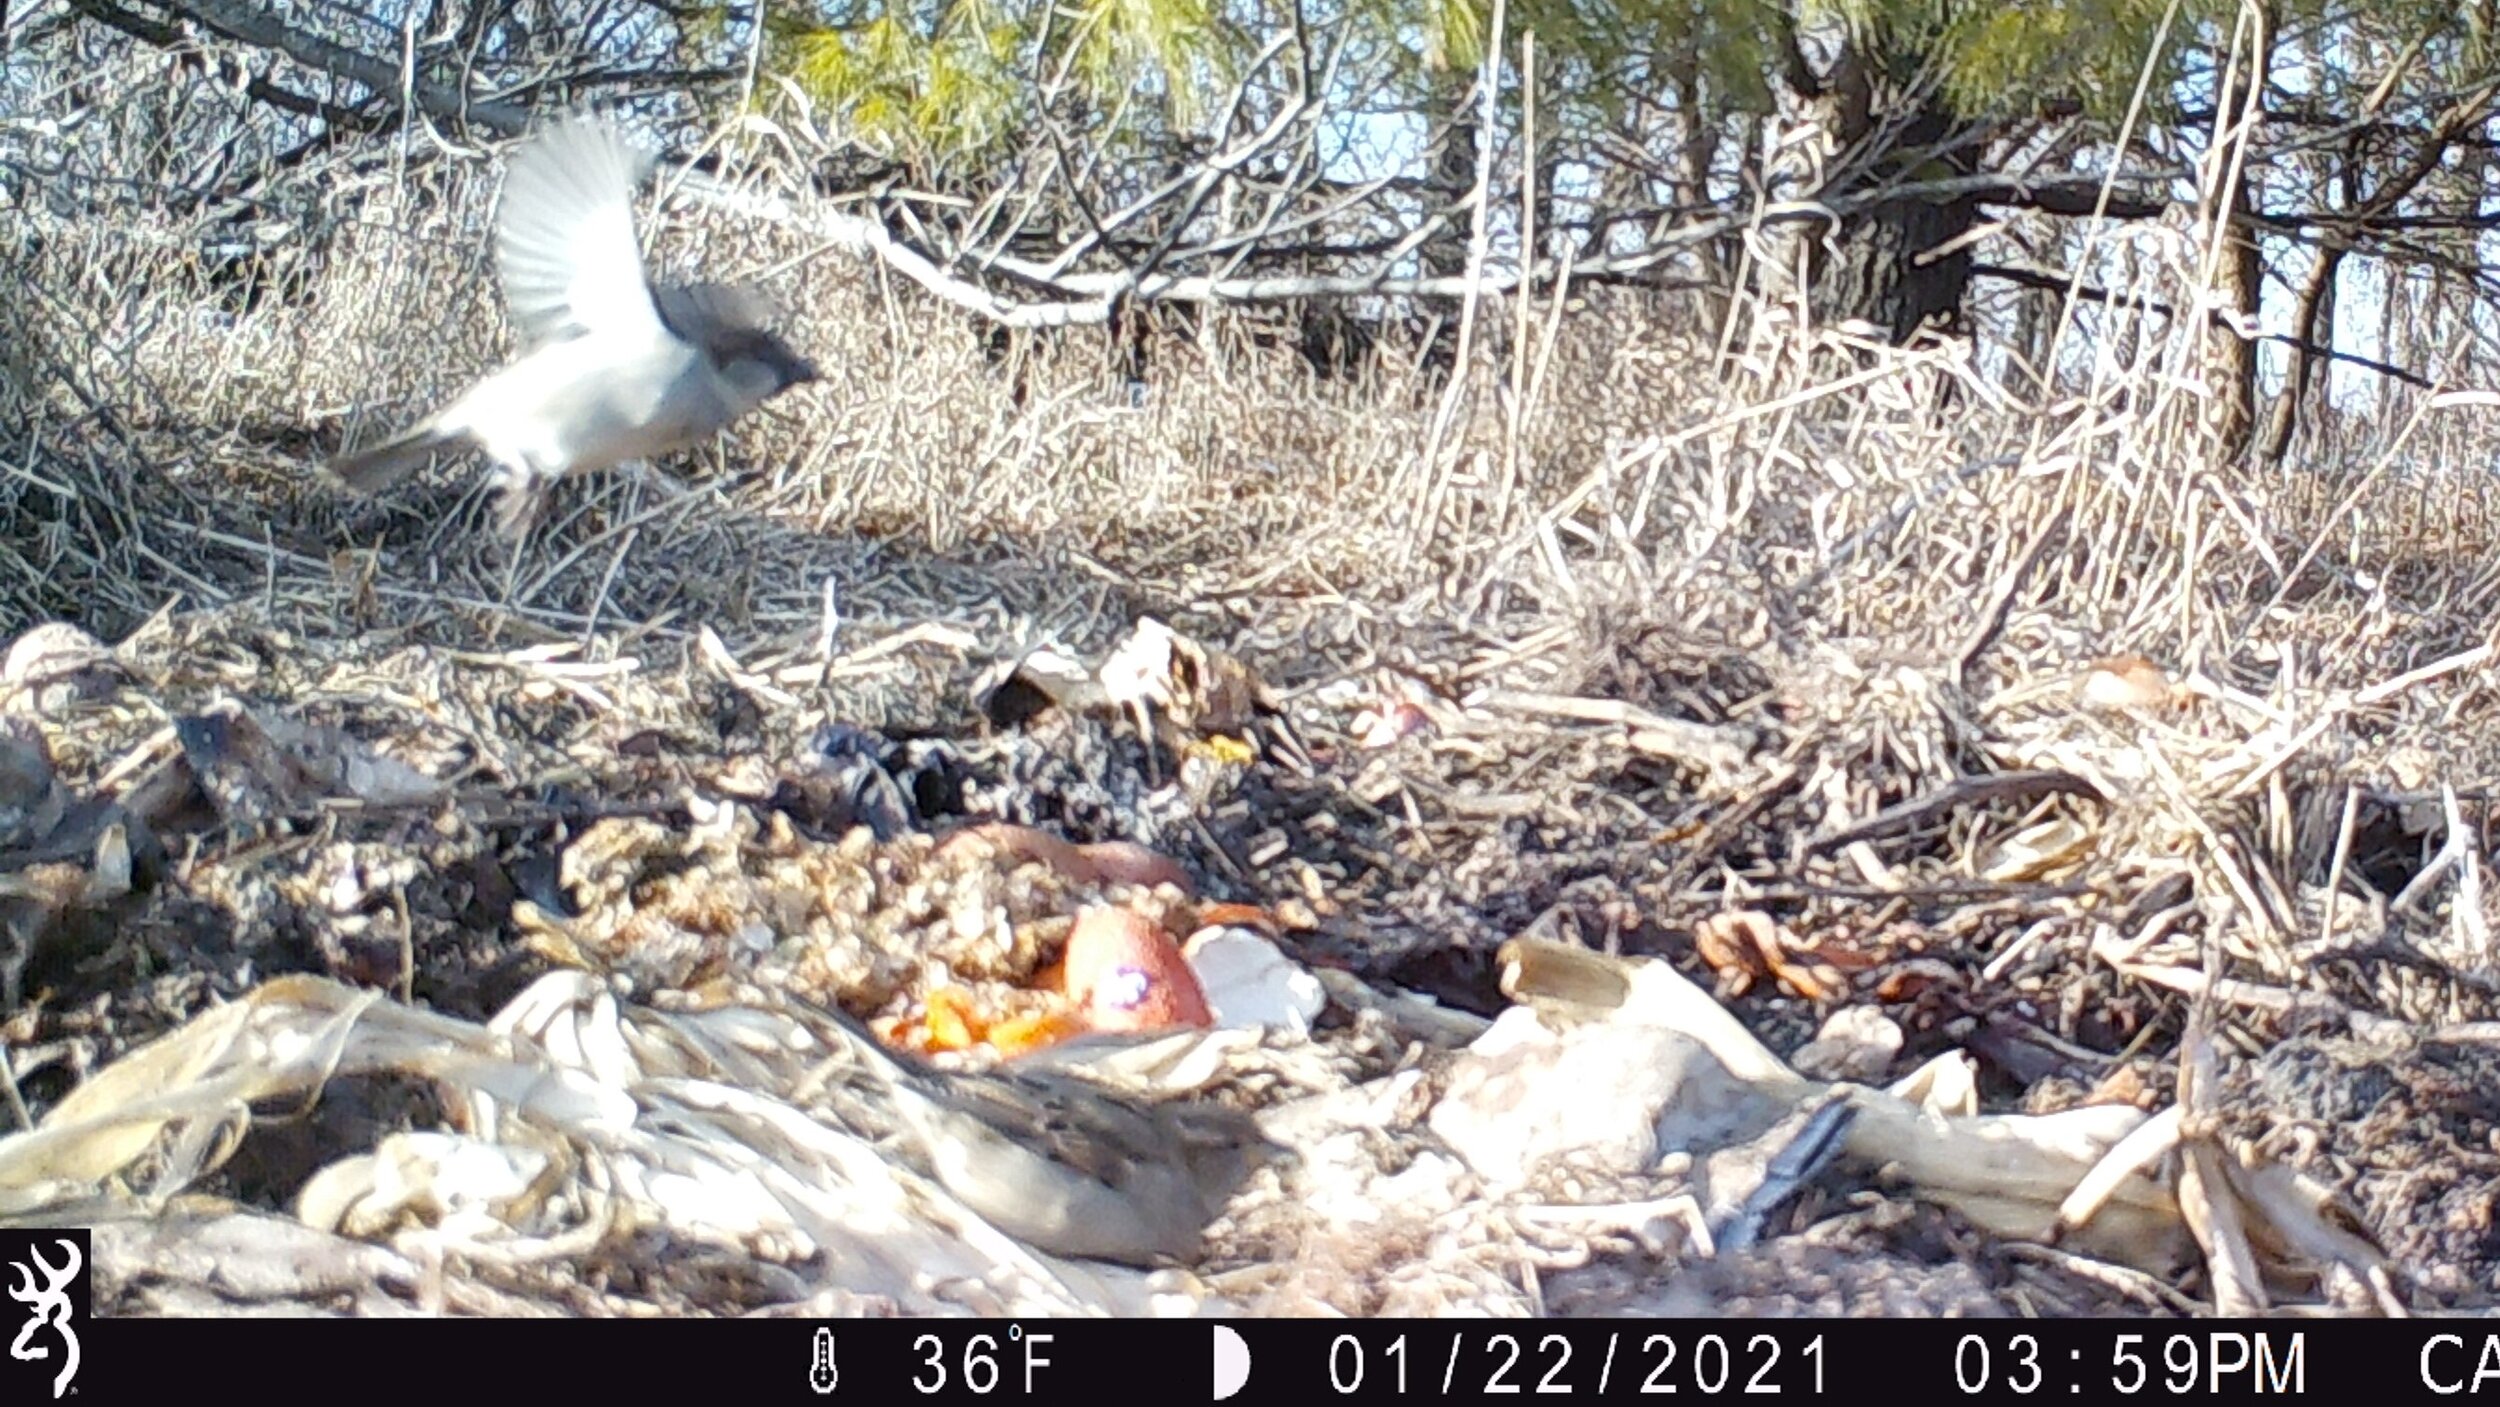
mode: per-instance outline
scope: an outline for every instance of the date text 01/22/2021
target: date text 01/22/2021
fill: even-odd
[[[1341,1395],[1384,1390],[1393,1394],[1450,1395],[1631,1391],[1715,1395],[1723,1392],[1819,1394],[1824,1390],[1824,1342],[1821,1333],[1782,1336],[1745,1330],[1676,1334],[1623,1329],[1592,1333],[1585,1324],[1571,1332],[1451,1331],[1445,1348],[1413,1340],[1438,1337],[1396,1333],[1384,1344],[1367,1344],[1360,1334],[1339,1332],[1328,1343],[1328,1386]]]

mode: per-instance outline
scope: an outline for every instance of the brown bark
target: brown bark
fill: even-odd
[[[2217,360],[2216,377],[2220,384],[2218,429],[2225,458],[2236,459],[2246,453],[2253,436],[2256,419],[2258,361],[2256,339],[2240,335],[2230,327],[2214,321],[2206,328]],[[2219,270],[2220,293],[2227,305],[2239,311],[2243,327],[2255,327],[2261,310],[2262,271],[2259,247],[2250,226],[2232,217],[2225,236],[2229,242]],[[2235,183],[2230,213],[2235,218],[2249,210],[2248,180]]]
[[[1470,197],[1477,180],[1480,105],[1472,99],[1473,86],[1467,73],[1452,72],[1440,75],[1425,98],[1426,119],[1439,140],[1431,153],[1431,184],[1437,197],[1461,205]],[[1420,260],[1428,276],[1445,278],[1465,275],[1468,265],[1468,223],[1462,219],[1452,221],[1420,248]]]
[[[2253,209],[2253,167],[2243,167],[2238,179],[2229,181],[2223,218],[2226,246],[2216,275],[2223,304],[2237,313],[2238,329],[2219,321],[2209,322],[2205,331],[2214,359],[2214,375],[2219,384],[2216,428],[2225,458],[2236,460],[2248,451],[2256,429],[2258,360],[2256,340],[2237,329],[2254,330],[2262,311],[2262,260],[2249,214]],[[2277,28],[2272,5],[2267,5],[2261,21],[2261,40],[2253,56],[2253,71],[2225,70],[2217,108],[2235,128],[2255,93],[2256,111],[2249,113],[2244,140],[2254,145],[2264,118],[2262,105]]]
[[[1979,203],[1973,198],[1909,197],[1878,202],[1842,225],[1826,249],[1819,241],[1810,263],[1810,306],[1819,321],[1859,319],[1878,325],[1897,344],[1931,321],[1958,326],[1971,278],[1971,248],[1961,240],[1979,221]],[[1836,101],[1830,105],[1837,150],[1855,150],[1880,133],[1886,150],[1856,183],[1860,188],[1885,182],[1968,176],[1977,170],[1978,145],[1953,142],[1963,125],[1933,90],[1911,92],[1892,84],[1875,66],[1853,53],[1845,55],[1832,84]]]
[[[1680,54],[1668,75],[1679,132],[1680,182],[1675,201],[1689,208],[1701,208],[1711,200],[1710,175],[1718,157],[1719,127],[1705,115],[1706,99],[1696,55]],[[1704,263],[1703,277],[1715,288],[1731,289],[1741,253],[1741,242],[1731,235],[1705,243],[1698,252]]]

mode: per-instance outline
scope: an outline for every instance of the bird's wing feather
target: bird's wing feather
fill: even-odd
[[[660,330],[633,223],[631,198],[652,161],[604,121],[576,117],[552,125],[526,142],[511,159],[498,217],[498,260],[508,308],[517,328],[531,347],[572,336],[653,336]]]
[[[332,458],[327,467],[348,488],[360,494],[372,495],[386,489],[465,437],[447,429],[434,416],[382,441]]]

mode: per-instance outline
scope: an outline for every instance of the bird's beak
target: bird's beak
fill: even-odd
[[[790,384],[795,385],[822,380],[819,369],[810,361],[802,356],[792,355],[785,369]]]

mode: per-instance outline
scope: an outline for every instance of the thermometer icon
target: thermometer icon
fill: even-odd
[[[814,1332],[812,1357],[808,1377],[809,1386],[818,1395],[829,1395],[835,1388],[839,1377],[834,1362],[834,1340],[831,1328],[819,1325]]]

